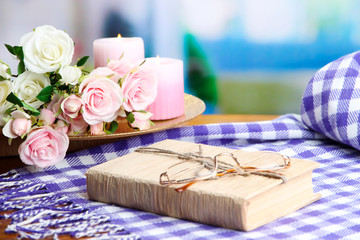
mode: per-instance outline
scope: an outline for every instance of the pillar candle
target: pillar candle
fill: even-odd
[[[136,37],[131,38],[119,37],[115,37],[113,38],[104,38],[98,39],[93,42],[94,56],[95,64],[95,68],[102,67],[106,66],[109,60],[118,60],[123,54],[123,58],[131,61],[135,63],[139,62],[145,58],[144,47],[144,43],[142,38]]]
[[[174,118],[178,117],[184,114],[184,86],[183,67],[183,63],[181,60],[169,58],[158,58],[146,58],[145,65],[153,68],[157,77],[158,82],[157,89],[157,95],[155,101],[149,106],[148,111],[153,114],[150,120],[162,120]]]

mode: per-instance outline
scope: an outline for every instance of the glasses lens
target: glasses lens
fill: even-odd
[[[259,170],[265,170],[274,171],[287,168],[290,164],[290,158],[288,157],[275,152],[259,151],[257,152],[243,152],[242,155],[238,156],[238,159],[241,159],[241,166],[245,168],[250,171],[252,170],[250,169]]]
[[[212,161],[210,160],[203,160],[203,159],[199,161],[191,160],[183,161],[170,167],[167,172],[168,177],[171,181],[175,180],[175,182],[180,183],[185,183],[201,179],[205,179],[211,177],[214,171],[214,167],[215,167]]]

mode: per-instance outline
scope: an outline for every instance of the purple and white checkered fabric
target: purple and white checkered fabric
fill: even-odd
[[[144,239],[307,239],[360,239],[360,152],[353,148],[338,143],[310,129],[303,124],[300,115],[290,114],[271,121],[248,123],[237,123],[215,124],[177,128],[130,138],[67,155],[66,160],[50,168],[43,170],[37,170],[32,167],[26,167],[16,170],[24,177],[33,181],[46,183],[50,191],[67,195],[76,202],[96,213],[110,215],[113,222]],[[239,149],[247,151],[264,150],[277,151],[288,156],[316,161],[322,165],[315,170],[313,176],[314,191],[323,194],[320,200],[306,207],[250,232],[236,231],[154,214],[91,201],[87,200],[85,172],[90,167],[129,153],[139,147],[148,145],[166,139],[175,139],[192,142]]]
[[[310,81],[304,93],[301,108],[301,115],[304,123],[312,129],[325,135],[330,138],[351,146],[357,149],[360,149],[360,84],[360,52],[356,52],[340,58],[328,64],[319,70]]]

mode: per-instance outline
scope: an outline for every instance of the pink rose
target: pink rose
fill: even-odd
[[[95,69],[88,75],[91,76],[106,77],[110,79],[116,83],[118,83],[121,76],[116,72],[115,72],[111,69],[107,67],[99,67]]]
[[[21,136],[30,131],[31,127],[31,120],[23,118],[17,118],[19,119],[14,119],[12,124],[13,130],[13,131],[17,136]]]
[[[15,138],[23,135],[30,131],[32,123],[28,114],[19,110],[16,110],[11,113],[11,117],[12,117],[5,125],[2,130],[4,136],[8,137],[9,138]]]
[[[134,72],[128,75],[125,80],[122,86],[125,100],[123,104],[125,110],[129,112],[134,111],[144,110],[155,100],[157,93],[157,80],[156,76],[151,68],[146,68],[148,67],[141,66]]]
[[[133,113],[135,119],[133,123],[130,123],[131,127],[140,129],[141,130],[145,130],[150,128],[151,124],[150,118],[153,114],[149,112],[132,112],[132,115]]]
[[[31,165],[35,165],[36,167],[43,168],[48,167],[54,165],[60,161],[64,159],[67,150],[69,145],[69,139],[67,135],[60,131],[57,131],[49,127],[42,127],[34,130],[29,133],[26,140],[19,146],[19,155],[22,161],[26,164]]]
[[[69,126],[67,125],[65,121],[59,119],[53,127],[55,130],[63,132],[64,134],[68,134],[67,133],[69,129]]]
[[[82,95],[82,99],[83,105],[82,107],[84,120],[90,125],[92,125],[104,122],[110,122],[116,119],[120,112],[120,108],[123,102],[123,95],[120,86],[107,78],[103,77],[89,76],[80,84],[79,91]]]
[[[88,125],[88,124],[84,119],[82,114],[79,114],[77,117],[72,119],[70,123],[70,134],[78,134],[86,132]]]
[[[55,121],[56,120],[54,112],[48,109],[43,108],[40,113],[39,118],[40,121],[43,125],[48,126],[52,125]]]
[[[51,101],[47,107],[47,109],[51,110],[54,114],[60,113],[58,112],[62,109],[60,107],[62,102],[64,98],[63,96],[57,94],[52,97]]]
[[[63,113],[57,117],[64,122],[69,126],[67,134],[70,135],[74,135],[83,133],[87,130],[88,124],[84,119],[81,113],[79,113],[77,117],[73,118],[71,118]]]
[[[100,124],[91,125],[90,128],[90,134],[93,135],[98,135],[105,134],[104,130],[102,129],[104,128],[103,123],[98,123]]]
[[[82,101],[81,98],[74,94],[73,94],[68,97],[64,99],[61,103],[61,108],[63,112],[63,113],[72,118],[76,118],[80,110],[82,105]]]
[[[108,68],[117,73],[120,77],[121,78],[128,73],[137,66],[129,60],[125,59],[120,59],[122,60],[110,60],[107,65]]]

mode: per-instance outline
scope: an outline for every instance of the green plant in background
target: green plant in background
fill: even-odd
[[[217,79],[213,69],[208,61],[204,52],[194,36],[190,34],[185,34],[185,55],[187,58],[187,65],[188,87],[190,91],[198,97],[205,101],[208,108],[211,105],[216,106],[218,98]]]

